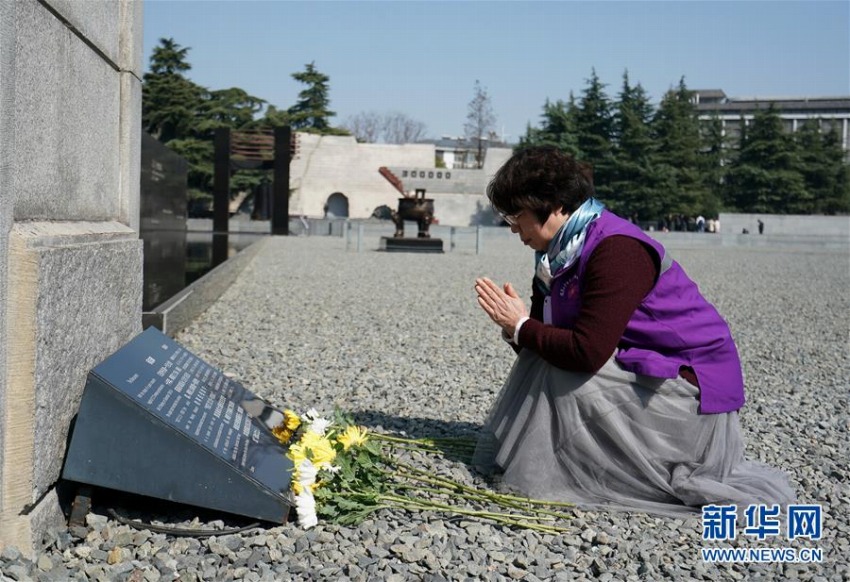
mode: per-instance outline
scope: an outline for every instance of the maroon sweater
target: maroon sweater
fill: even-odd
[[[601,368],[618,346],[628,322],[635,310],[654,285],[660,269],[654,255],[638,240],[620,235],[607,238],[599,244],[590,257],[585,270],[581,309],[574,328],[568,329],[543,324],[544,294],[534,284],[530,317],[521,327],[518,338],[520,347],[531,349],[554,366],[572,371],[594,373]],[[692,369],[682,368],[681,375],[694,385],[699,386]]]

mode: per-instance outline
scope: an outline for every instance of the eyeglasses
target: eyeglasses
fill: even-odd
[[[500,213],[501,218],[510,226],[515,226],[519,218],[525,210],[522,210],[512,215],[503,214],[505,213]]]

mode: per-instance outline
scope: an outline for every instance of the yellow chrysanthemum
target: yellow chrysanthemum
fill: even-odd
[[[272,431],[274,435],[278,440],[281,444],[287,444],[293,435],[293,431],[287,428],[284,423],[273,428]]]
[[[305,451],[309,451],[309,459],[316,465],[330,464],[336,458],[336,452],[330,440],[329,439],[314,432],[308,430],[299,441],[298,446],[303,447]]]
[[[302,445],[303,440],[302,441],[294,444],[290,446],[287,455],[293,462],[296,467],[300,465],[307,457],[307,452],[306,447]]]
[[[345,429],[344,433],[337,438],[337,442],[343,445],[345,451],[353,446],[361,446],[368,440],[366,428],[350,425]]]
[[[289,430],[293,432],[301,425],[301,421],[299,415],[295,412],[288,409],[284,411],[284,418],[283,425]]]

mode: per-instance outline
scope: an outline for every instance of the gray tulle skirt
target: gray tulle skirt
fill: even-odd
[[[572,502],[587,508],[637,510],[668,515],[696,512],[704,504],[736,504],[740,507],[751,503],[792,504],[796,497],[784,473],[762,464],[744,460],[738,413],[698,415],[698,389],[683,379],[664,380],[635,374],[622,370],[612,357],[596,375],[569,372],[550,365],[529,349],[521,351],[506,382],[488,416],[472,461],[478,470],[495,476],[500,487],[532,498]]]

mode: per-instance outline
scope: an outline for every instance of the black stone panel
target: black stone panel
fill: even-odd
[[[283,418],[279,411],[153,327],[148,329],[90,371],[74,426],[62,475],[67,480],[203,507],[282,524],[289,516],[289,492],[292,464],[271,431]]]

